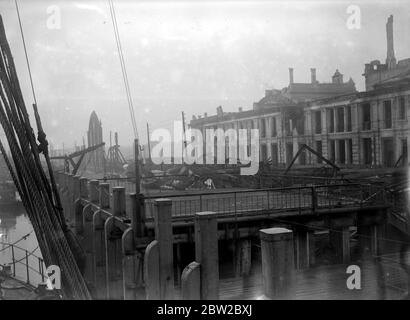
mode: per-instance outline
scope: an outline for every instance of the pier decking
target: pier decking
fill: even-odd
[[[343,264],[322,266],[296,272],[291,294],[277,298],[281,299],[310,300],[365,300],[406,299],[408,291],[407,285],[402,285],[408,283],[408,276],[404,270],[400,266],[398,260],[398,254],[385,256],[381,263],[376,261],[370,257],[360,262],[352,262],[351,265],[358,265],[361,270],[361,290],[348,290],[346,282],[350,274],[346,273],[347,265],[341,265]],[[246,277],[220,280],[220,300],[226,300],[230,299],[249,300],[266,299],[263,293],[262,275],[260,273]]]

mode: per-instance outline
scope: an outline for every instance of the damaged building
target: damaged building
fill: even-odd
[[[366,88],[365,92],[358,92],[352,79],[345,81],[342,73],[337,69],[329,82],[320,83],[316,77],[316,69],[311,69],[311,83],[294,83],[294,70],[289,68],[289,85],[281,90],[266,90],[264,97],[253,105],[253,109],[244,111],[240,108],[237,112],[224,112],[221,106],[217,108],[217,114],[212,116],[207,115],[195,117],[190,121],[190,126],[203,131],[208,128],[235,129],[259,129],[260,143],[260,161],[270,160],[274,166],[289,164],[302,146],[307,145],[328,159],[341,166],[379,166],[390,167],[408,164],[409,130],[408,117],[410,100],[410,59],[396,61],[393,42],[393,18],[391,15],[386,23],[387,47],[386,63],[382,64],[377,60],[366,64],[364,73]],[[297,165],[317,165],[323,161],[312,153],[302,152],[296,160]]]

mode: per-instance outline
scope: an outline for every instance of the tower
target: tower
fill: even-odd
[[[396,65],[396,60],[394,52],[393,28],[393,17],[394,16],[390,15],[386,24],[387,47],[387,53],[386,64],[388,69],[393,69]]]

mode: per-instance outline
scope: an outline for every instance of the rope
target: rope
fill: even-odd
[[[36,234],[46,265],[58,265],[61,270],[65,297],[71,297],[77,299],[91,299],[90,294],[78,267],[71,248],[75,246],[74,240],[63,221],[59,220],[59,212],[52,193],[52,188],[40,161],[38,148],[25,105],[11,52],[5,33],[3,22],[0,15],[0,121],[7,139],[13,161],[14,168],[9,159],[0,140],[0,148],[8,168],[19,192]]]
[[[112,0],[108,0],[110,9],[110,13],[113,26],[114,30],[114,34],[121,67],[123,78],[129,109],[132,124],[134,132],[134,137],[138,139],[138,132],[136,124],[133,103],[129,85],[128,77],[125,64],[121,42],[118,27],[115,10],[114,5]]]
[[[37,101],[35,92],[34,87],[31,70],[30,64],[26,47],[26,44],[23,30],[21,20],[18,3],[17,0],[15,0],[15,5],[17,13],[19,24],[20,31],[22,39],[22,41],[24,49],[25,57],[26,59],[29,76],[31,88],[33,96],[34,103],[37,105]]]

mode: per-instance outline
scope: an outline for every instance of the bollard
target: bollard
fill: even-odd
[[[88,179],[84,177],[82,177],[78,180],[80,180],[80,197],[85,200],[88,199]]]
[[[86,260],[84,276],[87,283],[93,283],[94,279],[93,254],[93,241],[92,234],[93,236],[92,225],[92,221],[94,212],[91,204],[88,204],[84,207],[82,216],[83,220],[82,225],[83,223],[83,230],[82,245],[86,254]]]
[[[115,225],[115,217],[111,216],[106,220],[104,225],[105,243],[106,267],[105,271],[106,279],[106,295],[107,299],[123,299],[123,291],[122,286],[123,282],[122,269],[122,251],[119,243],[121,239],[122,234],[123,233],[119,234],[119,229]]]
[[[155,237],[158,242],[159,262],[159,268],[160,272],[159,276],[160,294],[160,299],[174,299],[174,284],[173,261],[173,241],[172,218],[172,201],[168,199],[159,199],[155,201]]]
[[[93,219],[92,223],[93,225],[92,229],[93,247],[93,264],[94,284],[96,291],[97,299],[102,299],[106,298],[106,290],[105,267],[105,244],[104,221],[101,216],[101,211],[97,210],[93,215]]]
[[[195,261],[201,265],[201,299],[206,300],[219,299],[219,271],[218,248],[217,217],[214,212],[201,212],[195,214]]]
[[[129,195],[131,199],[131,227],[133,230],[135,238],[140,238],[144,236],[145,234],[145,219],[144,208],[142,204],[142,195],[133,193]]]
[[[144,258],[144,265],[143,269],[146,295],[146,300],[157,300],[161,299],[160,291],[160,284],[159,280],[160,276],[159,261],[159,245],[157,240],[153,240],[147,247],[145,251]]]
[[[121,217],[125,217],[126,215],[126,206],[125,191],[125,187],[114,187],[113,190],[113,215],[116,216]]]
[[[103,183],[99,184],[99,205],[101,209],[106,209],[110,207],[110,192],[109,187],[110,187],[109,183]]]
[[[182,300],[200,300],[200,292],[201,294],[200,285],[200,264],[196,262],[192,262],[183,270],[181,278],[182,294]]]
[[[89,183],[89,191],[90,201],[95,204],[99,203],[99,181],[97,180],[91,180]]]
[[[284,297],[288,295],[291,288],[294,266],[293,235],[293,231],[283,228],[271,228],[269,229],[261,229],[260,232],[262,259],[262,271],[264,291],[265,295],[269,298]]]
[[[74,195],[73,193],[74,199],[74,201],[78,199],[80,196],[80,178],[82,178],[78,175],[74,175],[73,177]]]

